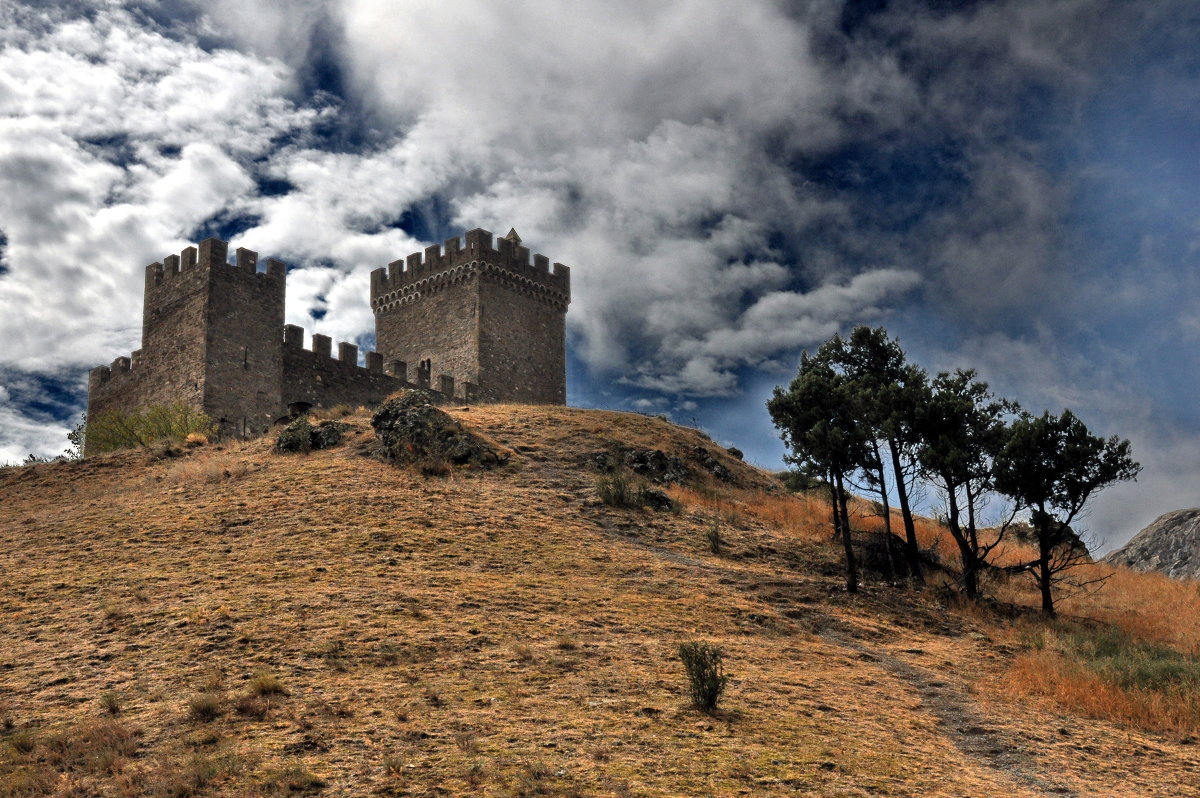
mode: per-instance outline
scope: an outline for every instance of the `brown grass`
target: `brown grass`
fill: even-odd
[[[932,796],[1036,794],[958,748],[955,729],[917,684],[886,664],[889,657],[958,691],[991,728],[1025,741],[1028,771],[1065,779],[1079,795],[1184,796],[1195,758],[1189,747],[1034,696],[1003,687],[1021,663],[1014,623],[989,610],[948,610],[938,592],[916,593],[869,581],[857,598],[844,594],[822,497],[793,497],[698,433],[634,414],[537,407],[491,406],[451,411],[462,422],[515,453],[504,468],[432,478],[361,456],[371,432],[363,416],[344,446],[302,458],[273,456],[270,441],[200,448],[163,461],[138,451],[0,473],[7,522],[0,526],[0,547],[7,555],[0,581],[0,684],[8,725],[0,730],[0,796],[46,794],[67,784],[79,795],[408,794],[663,796],[810,794]],[[580,463],[615,444],[686,454],[698,444],[714,451],[738,478],[734,486],[703,479],[669,492],[686,506],[682,513],[608,507],[595,498],[595,474]],[[1099,598],[1066,605],[1184,644],[1188,637],[1152,619],[1155,605],[1180,614],[1193,606],[1167,586],[1114,580]],[[719,644],[731,682],[716,714],[692,711],[675,646],[688,638]],[[45,741],[101,721],[143,731],[106,768],[49,759]],[[203,723],[191,719],[187,701],[198,694],[217,698],[219,714]],[[238,479],[207,480],[207,462],[248,463]],[[258,695],[252,680],[268,671],[288,693]],[[120,716],[105,716],[97,698],[107,690],[122,696]],[[1031,598],[1022,583],[995,587],[1021,603]],[[717,522],[723,553],[712,553],[705,532]],[[118,621],[106,620],[106,603],[130,608]],[[1073,729],[1073,737],[1046,736],[1047,725]],[[936,540],[936,524],[922,522],[922,542]],[[192,461],[199,472],[173,470]]]

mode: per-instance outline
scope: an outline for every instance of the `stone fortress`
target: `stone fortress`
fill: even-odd
[[[496,242],[487,230],[475,229],[465,233],[465,247],[457,236],[371,272],[370,299],[375,318],[377,352],[366,352],[360,367],[358,347],[339,342],[335,357],[330,337],[314,333],[310,349],[304,349],[304,329],[284,324],[285,264],[270,258],[260,271],[256,252],[240,247],[230,265],[227,243],[213,237],[146,267],[141,350],[90,371],[87,415],[181,402],[206,413],[217,423],[221,436],[251,437],[266,432],[278,420],[315,407],[371,404],[404,387],[428,390],[441,402],[497,402],[565,404],[565,316],[570,299],[570,268],[529,252],[514,229]]]

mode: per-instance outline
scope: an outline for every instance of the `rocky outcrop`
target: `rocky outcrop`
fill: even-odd
[[[379,407],[372,417],[371,424],[375,430],[379,453],[387,460],[412,463],[431,468],[427,473],[443,473],[450,465],[490,467],[504,463],[510,458],[507,451],[482,437],[434,406],[431,395],[423,391],[409,390],[393,395]]]
[[[1103,560],[1114,565],[1126,566],[1136,570],[1159,572],[1175,578],[1188,579],[1200,579],[1200,507],[1171,512],[1161,516],[1131,539],[1125,546],[1107,555]]]

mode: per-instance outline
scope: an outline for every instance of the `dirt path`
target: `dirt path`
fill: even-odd
[[[1037,764],[1018,740],[991,725],[964,688],[925,668],[904,661],[884,651],[867,645],[847,634],[833,618],[831,624],[817,632],[822,639],[851,651],[876,663],[885,670],[915,689],[921,697],[921,707],[937,719],[938,729],[963,754],[979,765],[995,773],[999,782],[1006,782],[1044,796],[1077,796],[1075,791],[1056,782],[1052,777],[1038,771]]]
[[[903,660],[856,638],[854,631],[841,620],[817,609],[810,603],[804,603],[801,611],[816,634],[824,641],[854,653],[858,658],[873,662],[893,676],[913,688],[919,694],[922,708],[936,719],[938,731],[962,753],[976,764],[995,775],[997,786],[1008,784],[1022,792],[1041,796],[1075,798],[1077,792],[1039,770],[1035,759],[1026,752],[1024,743],[990,723],[980,711],[964,686],[955,684],[943,675]],[[689,566],[726,577],[726,583],[732,583],[783,611],[778,590],[773,601],[760,593],[763,585],[747,580],[748,574],[735,568],[729,568],[637,540],[609,527],[604,530],[612,537],[675,564]],[[796,612],[785,612],[785,616],[796,617]],[[801,609],[801,605],[794,605],[791,610]]]

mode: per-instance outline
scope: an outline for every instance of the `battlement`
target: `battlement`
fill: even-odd
[[[223,269],[231,273],[254,275],[265,284],[277,281],[281,284],[286,275],[286,264],[273,258],[267,260],[263,271],[258,271],[258,253],[240,246],[236,251],[234,263],[228,262],[228,242],[217,238],[210,238],[203,241],[198,246],[189,246],[178,255],[168,255],[162,261],[150,264],[145,269],[147,294],[176,285],[183,278],[201,274],[206,270]]]
[[[476,275],[495,278],[540,295],[564,307],[570,300],[570,268],[560,263],[553,263],[545,256],[538,254],[531,255],[530,250],[522,245],[514,230],[507,236],[494,241],[492,232],[477,228],[465,233],[465,247],[459,237],[448,238],[442,246],[434,245],[373,271],[371,275],[371,302],[377,313],[414,294]]]
[[[340,403],[358,403],[353,398],[361,387],[377,399],[381,388],[385,395],[404,388],[430,391],[440,402],[473,401],[478,393],[470,382],[457,383],[452,375],[440,374],[435,380],[431,370],[418,365],[411,374],[407,362],[396,360],[386,361],[381,353],[370,351],[364,353],[364,365],[358,364],[358,347],[354,344],[339,341],[335,357],[332,338],[322,334],[313,334],[310,349],[304,349],[304,328],[290,324],[284,326],[284,352],[285,384],[298,376],[300,380],[289,395],[316,399],[306,404],[327,406]],[[333,400],[319,396],[332,392],[339,397],[352,397],[348,399]]]
[[[565,315],[570,299],[570,269],[524,247],[515,231],[497,240],[487,230],[475,229],[372,273],[371,285],[378,352],[361,353],[357,345],[314,334],[307,350],[303,328],[285,324],[286,265],[272,258],[260,266],[258,253],[243,247],[231,253],[228,242],[212,237],[146,267],[141,349],[90,371],[88,417],[111,410],[124,411],[179,402],[210,415],[222,436],[248,437],[266,433],[273,423],[299,407],[369,406],[404,388],[426,390],[439,402],[516,401],[559,404],[565,403]]]

